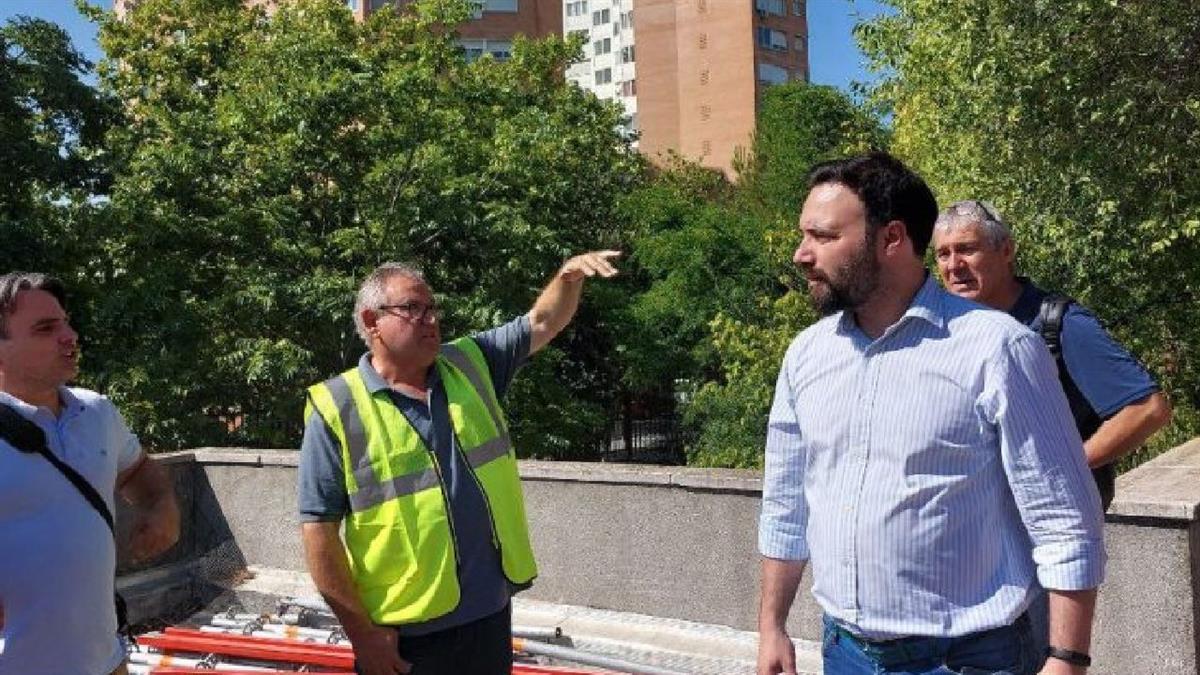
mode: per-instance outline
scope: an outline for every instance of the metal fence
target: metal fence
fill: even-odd
[[[611,425],[607,447],[601,451],[601,461],[681,465],[686,463],[683,436],[679,418],[671,414],[647,419],[635,419],[630,421],[630,443],[626,443],[624,421],[620,419],[614,420]]]

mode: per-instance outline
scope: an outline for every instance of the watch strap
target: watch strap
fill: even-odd
[[[1050,646],[1047,651],[1047,657],[1058,659],[1074,665],[1086,668],[1091,666],[1092,660],[1090,656],[1086,653],[1074,651],[1053,646]]]

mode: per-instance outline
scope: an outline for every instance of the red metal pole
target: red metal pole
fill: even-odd
[[[225,634],[214,634],[188,629],[168,628],[164,633],[139,636],[139,644],[165,651],[181,651],[274,661],[296,664],[324,666],[341,669],[354,669],[354,658],[352,647],[341,645],[326,645],[300,642],[283,638],[264,638]]]

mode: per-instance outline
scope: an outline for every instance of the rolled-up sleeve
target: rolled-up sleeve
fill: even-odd
[[[805,535],[808,514],[804,493],[804,451],[794,405],[794,399],[789,374],[789,365],[794,358],[794,344],[784,359],[777,381],[773,404],[770,412],[764,462],[763,496],[759,527],[759,550],[764,557],[785,560],[808,560],[809,551]]]
[[[1038,580],[1046,588],[1056,590],[1083,590],[1097,587],[1103,581],[1106,559],[1103,541],[1103,513],[1097,489],[1087,467],[1081,440],[1059,382],[1054,362],[1041,339],[1031,334],[1012,339],[991,361],[988,403],[999,433],[1002,462],[1020,515],[1032,542]]]

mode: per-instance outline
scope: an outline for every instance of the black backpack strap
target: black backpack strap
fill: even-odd
[[[40,454],[65,476],[104,520],[110,530],[115,536],[114,519],[106,503],[92,485],[79,473],[52,453],[49,448],[43,430],[19,414],[8,405],[0,404],[0,437],[22,452]]]
[[[1066,370],[1062,361],[1062,344],[1061,337],[1065,315],[1069,307],[1073,302],[1072,298],[1056,293],[1050,293],[1045,296],[1040,306],[1039,315],[1041,326],[1041,335],[1051,354],[1059,364],[1060,370]]]
[[[1068,370],[1063,354],[1061,338],[1065,314],[1074,300],[1060,293],[1049,293],[1043,300],[1039,313],[1041,321],[1041,336],[1056,362],[1061,383],[1067,398],[1073,418],[1083,440],[1089,439],[1101,425],[1103,421],[1085,397]],[[1110,464],[1091,470],[1101,496],[1103,508],[1106,510],[1113,500],[1115,492],[1115,468]]]

